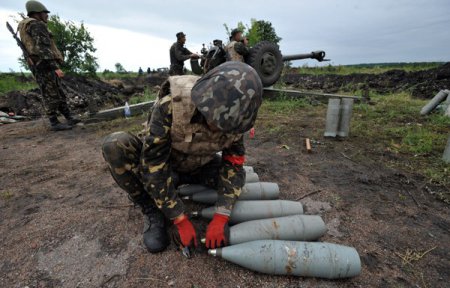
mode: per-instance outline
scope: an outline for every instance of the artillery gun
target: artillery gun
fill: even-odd
[[[285,61],[299,60],[304,59],[315,59],[320,62],[329,60],[325,58],[325,52],[321,50],[309,53],[288,55],[282,55],[278,45],[268,41],[262,41],[250,48],[249,55],[245,58],[246,63],[253,67],[258,73],[264,86],[267,87],[271,86],[278,81],[281,76],[283,66]],[[201,51],[202,57],[201,55],[200,64],[198,59],[191,59],[191,67],[194,74],[201,75],[207,72],[211,69],[225,62],[226,60],[226,52],[222,40],[214,40],[213,45],[210,49],[206,49],[204,45]]]

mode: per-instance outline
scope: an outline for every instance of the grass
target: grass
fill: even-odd
[[[14,197],[14,194],[10,191],[3,191],[1,192],[0,193],[0,199],[7,200],[12,199],[10,198]]]
[[[97,75],[100,79],[109,80],[116,79],[131,78],[135,78],[139,76],[140,75],[136,72],[132,72],[120,73],[110,72],[102,73],[98,72]],[[145,76],[146,74],[142,75]]]
[[[21,81],[21,79],[20,74],[4,73],[0,73],[0,95],[2,95],[12,91],[23,90],[27,90],[38,87],[32,78],[31,81],[27,80],[28,81]]]
[[[136,104],[149,101],[155,100],[157,96],[156,94],[151,92],[151,91],[148,87],[145,87],[144,92],[141,94],[131,97],[128,102],[131,106],[131,104]]]
[[[359,73],[368,74],[380,74],[386,72],[390,70],[397,69],[403,70],[407,72],[411,72],[430,69],[435,68],[443,64],[439,62],[430,62],[422,63],[401,63],[371,64],[349,65],[337,65],[335,66],[331,65],[319,67],[308,67],[307,65],[297,68],[298,73],[302,74],[317,75],[333,74],[342,75],[347,75]]]
[[[355,104],[353,114],[349,143],[360,151],[351,158],[358,162],[363,162],[367,159],[376,162],[383,161],[386,166],[416,174],[424,175],[428,183],[449,188],[450,182],[450,164],[445,163],[442,159],[443,152],[450,133],[450,117],[445,117],[439,112],[424,116],[420,116],[419,111],[428,101],[412,98],[407,92],[381,96],[371,93],[374,105],[364,104]],[[305,99],[292,100],[280,98],[275,100],[265,100],[260,109],[256,125],[258,130],[264,130],[268,138],[275,139],[282,144],[289,144],[292,137],[297,138],[302,128],[298,126],[313,128],[308,133],[309,137],[319,140],[323,137],[324,119],[326,112],[326,105],[311,106]],[[450,201],[450,195],[435,195],[445,202]]]
[[[426,100],[413,99],[406,92],[387,96],[374,96],[375,105],[360,104],[355,106],[352,127],[352,134],[361,140],[370,139],[367,143],[376,152],[381,154],[387,152],[398,156],[398,160],[390,160],[393,166],[405,169],[411,172],[418,172],[424,175],[432,182],[446,186],[450,185],[450,165],[445,163],[441,158],[450,133],[450,117],[445,117],[440,113],[436,113],[426,116],[420,116],[419,111],[427,102]]]

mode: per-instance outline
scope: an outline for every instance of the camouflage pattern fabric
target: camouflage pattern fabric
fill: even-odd
[[[63,61],[63,57],[61,53],[57,48],[54,42],[52,34],[48,29],[47,24],[41,21],[31,18],[26,18],[20,22],[18,28],[21,40],[24,44],[34,63],[40,70],[47,69],[51,69],[55,70],[59,68],[58,64]]]
[[[232,41],[225,47],[227,61],[234,61],[245,62],[244,59],[249,53],[249,49],[241,42],[236,41]]]
[[[61,81],[56,75],[55,70],[59,69],[58,63],[63,61],[62,56],[56,47],[51,34],[48,30],[46,23],[30,18],[28,18],[19,23],[19,29],[22,40],[31,56],[32,61],[35,63],[35,79],[41,91],[47,116],[52,117],[56,117],[58,111],[66,117],[70,117],[70,111],[67,104],[67,100],[64,92],[61,87]]]
[[[103,157],[108,164],[111,174],[119,186],[128,193],[131,200],[136,203],[140,199],[142,198],[141,195],[146,193],[141,180],[139,167],[141,150],[142,148],[142,141],[137,137],[131,134],[124,132],[117,132],[107,136],[104,140],[102,146]]]
[[[35,78],[38,85],[40,89],[43,98],[46,115],[49,117],[57,116],[58,111],[67,118],[70,117],[71,112],[67,104],[66,96],[61,86],[61,81],[58,77],[53,69],[35,69]]]
[[[164,97],[156,103],[148,124],[148,130],[143,142],[137,137],[125,132],[113,133],[105,138],[102,149],[104,158],[108,162],[112,176],[123,190],[129,194],[131,199],[140,199],[141,193],[148,193],[168,219],[174,219],[186,211],[184,205],[176,193],[176,186],[183,184],[202,184],[218,190],[219,194],[217,205],[219,213],[229,215],[234,204],[241,192],[245,181],[245,171],[241,165],[234,165],[224,160],[220,157],[216,157],[204,166],[193,171],[181,173],[171,168],[177,164],[172,162],[176,160],[171,157],[171,148],[170,131],[172,123],[172,112],[171,101]],[[240,156],[245,155],[245,150],[242,137],[238,141],[222,152],[223,156],[229,155]]]
[[[194,86],[192,90],[192,99],[200,113],[204,116],[209,125],[213,125],[226,133],[244,133],[252,128],[256,119],[258,110],[262,101],[263,86],[257,72],[250,66],[241,62],[231,61],[223,64],[213,69],[203,76]]]
[[[170,60],[171,64],[169,72],[169,75],[173,76],[176,75],[184,75],[184,61],[190,59],[191,52],[180,43],[176,42],[171,46],[170,51]]]

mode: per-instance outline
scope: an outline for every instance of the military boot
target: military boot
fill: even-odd
[[[148,198],[140,201],[133,201],[142,208],[144,223],[143,236],[144,244],[149,252],[154,253],[160,252],[166,249],[166,248],[170,243],[170,241],[167,233],[165,217],[150,197],[143,197]]]
[[[78,123],[82,121],[77,117],[72,115],[70,110],[67,105],[66,103],[63,107],[61,107],[60,111],[66,119],[67,120],[67,124],[71,126],[75,126]]]
[[[67,110],[68,111],[64,111],[63,115],[66,119],[67,121],[67,125],[74,126],[78,123],[82,122],[81,121],[78,117],[74,116]]]
[[[77,117],[71,115],[68,117],[66,117],[67,121],[67,124],[71,126],[75,126],[76,124],[82,122],[80,121],[82,120]]]
[[[56,116],[52,116],[49,118],[50,124],[50,130],[53,131],[59,131],[68,130],[72,129],[72,126],[65,124],[61,123]]]

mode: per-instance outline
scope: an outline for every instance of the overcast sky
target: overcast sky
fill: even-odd
[[[283,38],[279,45],[283,54],[290,54],[324,49],[334,65],[342,64],[431,61],[450,61],[450,0],[322,0],[294,1],[272,0],[258,1],[254,0],[240,1],[233,0],[217,1],[166,0],[118,1],[75,0],[69,1],[43,0],[44,5],[54,14],[58,14],[62,19],[77,22],[83,21],[94,38],[100,70],[107,69],[114,70],[114,64],[119,62],[128,70],[137,70],[139,66],[155,68],[169,66],[169,58],[168,51],[178,31],[184,31],[187,35],[187,48],[194,52],[199,52],[203,43],[208,43],[217,38],[227,40],[223,24],[227,23],[232,29],[239,20],[249,24],[251,18],[272,22],[278,35]],[[0,28],[0,71],[20,70],[17,60],[21,52],[2,23],[4,28]],[[0,6],[0,18],[3,23],[18,12],[25,12],[25,1],[15,0],[2,0]],[[315,61],[294,61],[296,67],[307,63],[311,66],[316,65]]]

